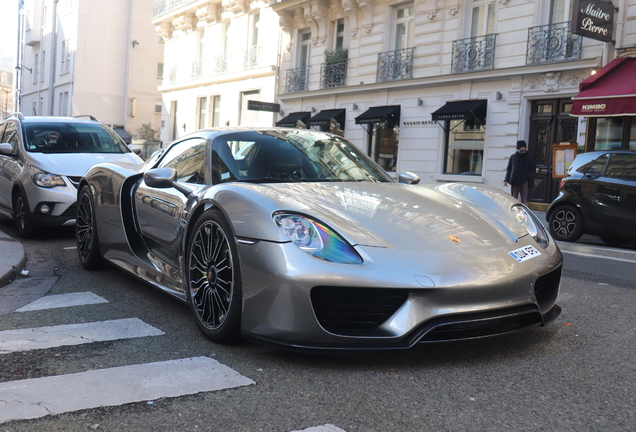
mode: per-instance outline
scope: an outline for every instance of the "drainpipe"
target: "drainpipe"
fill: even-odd
[[[129,101],[130,81],[132,57],[132,50],[134,47],[132,43],[132,22],[133,0],[128,0],[128,23],[127,34],[125,42],[126,61],[124,71],[125,76],[124,77],[122,116],[122,127],[126,130],[129,106]]]
[[[60,0],[53,0],[53,14],[52,19],[53,29],[52,27],[53,34],[53,38],[51,50],[51,54],[49,84],[50,103],[49,104],[49,115],[54,116],[55,94],[55,77],[57,57],[58,24],[57,10],[58,2]]]

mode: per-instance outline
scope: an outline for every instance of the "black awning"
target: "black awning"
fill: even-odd
[[[480,119],[482,120],[486,118],[487,104],[487,100],[467,100],[463,101],[458,101],[448,102],[443,106],[432,113],[432,121],[447,120],[463,120]]]
[[[113,126],[113,129],[115,133],[121,137],[123,141],[127,144],[130,144],[132,140],[130,134],[123,128],[125,127],[117,126]]]
[[[281,127],[290,127],[294,128],[299,127],[298,122],[301,121],[305,126],[308,120],[311,116],[311,112],[293,112],[277,122],[276,121],[276,126]]]
[[[355,118],[355,123],[359,124],[380,123],[386,121],[390,123],[392,127],[399,126],[400,120],[400,105],[396,105],[392,106],[388,106],[372,107],[359,116]]]
[[[323,110],[318,113],[309,119],[307,124],[310,126],[330,126],[333,118],[339,123],[341,129],[344,129],[346,114],[346,109],[329,109],[327,110]]]

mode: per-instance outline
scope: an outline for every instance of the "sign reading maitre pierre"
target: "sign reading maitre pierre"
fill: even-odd
[[[575,0],[573,7],[573,18],[571,22],[571,29],[572,33],[593,39],[606,42],[613,41],[613,31],[615,8],[612,3],[600,0]]]

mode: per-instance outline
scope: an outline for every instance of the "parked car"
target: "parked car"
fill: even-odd
[[[636,240],[636,156],[636,152],[614,150],[579,154],[570,167],[566,177],[561,180],[559,196],[549,205],[546,215],[549,231],[556,240],[575,242],[585,233],[600,236],[601,240],[610,246],[619,246],[630,240]]]
[[[74,225],[76,217],[76,206],[77,186],[82,175],[94,164],[102,162],[113,162],[139,164],[143,163],[110,127],[89,116],[71,117],[25,116],[17,112],[0,123],[0,215],[15,219],[18,233],[22,238],[36,235],[40,227]]]
[[[417,343],[478,338],[511,333],[547,323],[560,314],[557,302],[563,255],[531,211],[503,191],[483,185],[447,184],[418,185],[419,178],[409,172],[399,176],[406,183],[398,183],[354,145],[339,136],[317,131],[291,129],[222,128],[198,131],[175,142],[161,154],[151,156],[143,169],[120,163],[95,165],[80,181],[78,196],[77,251],[84,268],[95,269],[105,260],[187,303],[200,330],[211,340],[227,344],[244,336],[252,340],[296,348],[344,349],[407,348]]]

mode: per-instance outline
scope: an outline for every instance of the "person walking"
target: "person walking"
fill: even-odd
[[[536,167],[536,163],[533,156],[527,152],[527,146],[525,141],[519,140],[516,145],[517,151],[510,157],[504,181],[504,186],[511,185],[511,195],[515,198],[520,199],[521,202],[525,204],[527,203],[529,189],[534,186],[534,175]]]

